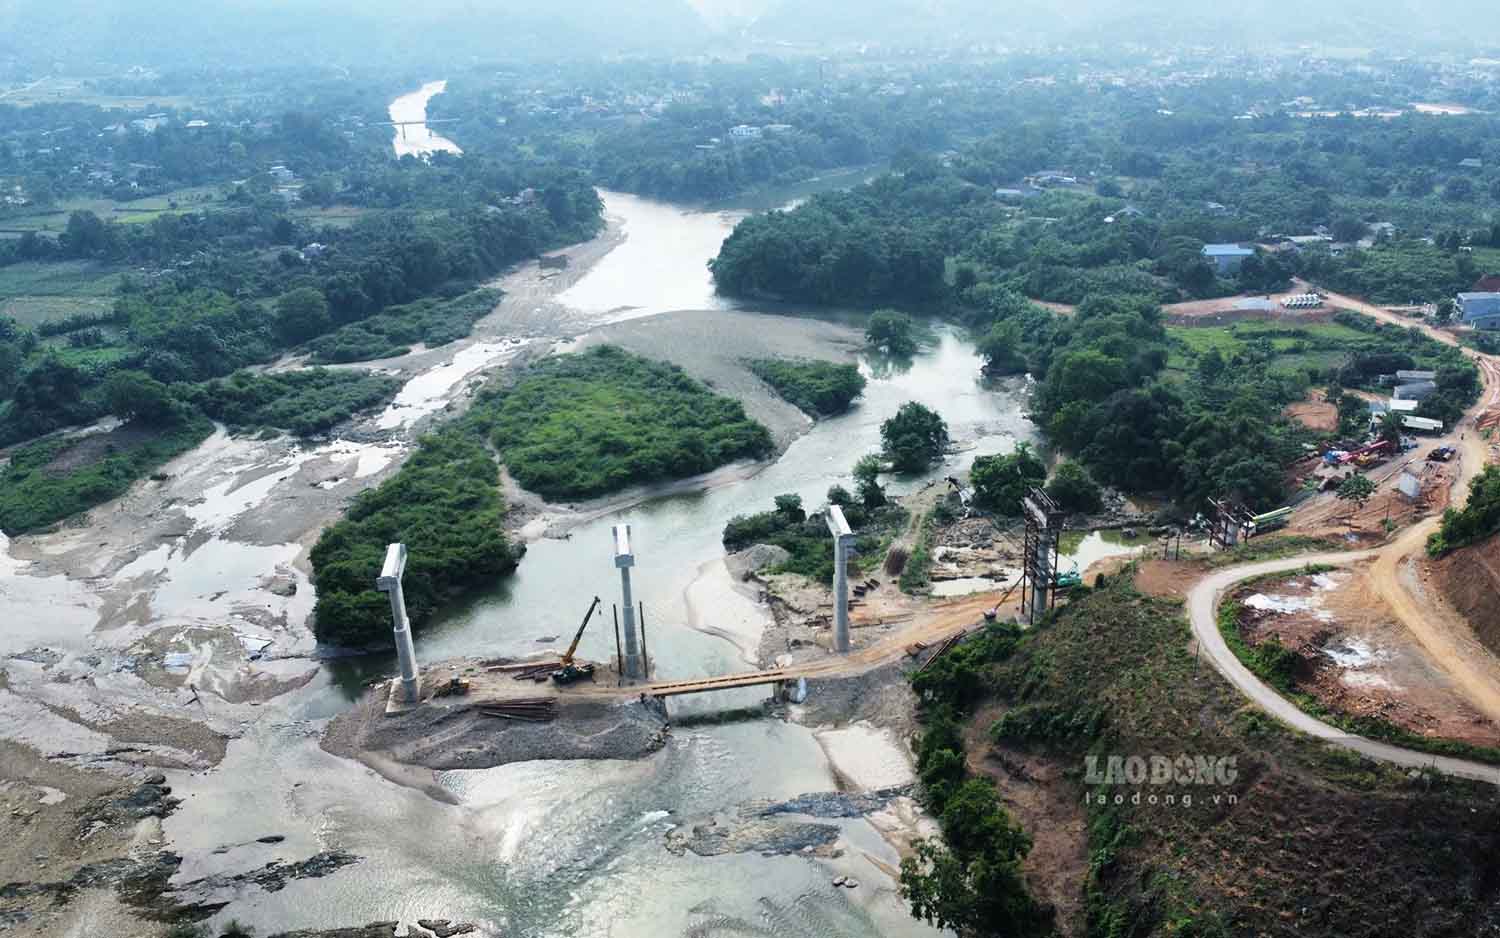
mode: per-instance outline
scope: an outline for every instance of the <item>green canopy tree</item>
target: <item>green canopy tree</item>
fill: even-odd
[[[917,402],[904,403],[896,414],[882,424],[881,433],[885,453],[898,471],[912,473],[921,472],[940,459],[949,438],[946,424],[937,413]]]

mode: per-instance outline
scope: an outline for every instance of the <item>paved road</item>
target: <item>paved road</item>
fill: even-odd
[[[1407,767],[1433,767],[1446,774],[1485,781],[1500,785],[1500,768],[1468,760],[1432,755],[1357,736],[1309,716],[1249,671],[1230,650],[1218,629],[1216,612],[1222,595],[1236,583],[1259,575],[1293,571],[1310,564],[1340,566],[1375,557],[1381,552],[1370,551],[1315,554],[1249,564],[1220,571],[1199,582],[1187,594],[1187,606],[1192,629],[1200,647],[1200,653],[1233,685],[1259,707],[1293,729],[1354,751],[1371,758]]]

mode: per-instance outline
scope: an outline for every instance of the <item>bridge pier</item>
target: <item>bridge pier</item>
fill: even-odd
[[[400,670],[403,698],[408,703],[417,703],[420,698],[420,678],[402,588],[402,579],[407,559],[407,551],[404,544],[389,544],[381,574],[377,579],[377,589],[388,594],[392,610],[394,637]]]
[[[635,562],[630,543],[630,525],[617,525],[612,528],[615,545],[615,566],[619,569],[621,578],[624,649],[624,677],[628,680],[638,680],[645,677],[637,631],[636,610],[633,600],[630,571]]]
[[[840,506],[831,504],[825,521],[834,540],[833,629],[832,650],[840,654],[848,654],[851,645],[849,632],[847,558],[854,539],[853,534]]]

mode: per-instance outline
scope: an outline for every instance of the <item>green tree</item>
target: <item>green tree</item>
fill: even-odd
[[[1394,451],[1399,449],[1403,430],[1403,426],[1400,414],[1393,411],[1387,411],[1380,419],[1379,438],[1389,443]]]
[[[896,414],[882,424],[881,433],[885,454],[893,463],[897,471],[912,473],[921,472],[940,459],[949,438],[946,424],[937,413],[917,402],[907,402],[900,407]]]
[[[1043,483],[1046,477],[1046,467],[1032,451],[1030,445],[1023,442],[1010,454],[977,457],[970,471],[970,481],[979,505],[1009,516],[1019,515],[1021,509],[1021,499],[1030,489]]]
[[[794,494],[783,494],[774,497],[775,511],[794,523],[800,523],[806,519],[806,513],[803,508],[801,496]]]
[[[315,288],[303,287],[284,294],[277,301],[276,330],[283,340],[290,344],[300,343],[327,332],[331,325],[328,303],[323,293]]]
[[[1079,463],[1070,460],[1060,463],[1046,487],[1047,494],[1065,511],[1091,513],[1102,509],[1102,491]]]
[[[1352,505],[1351,519],[1358,510],[1362,509],[1375,492],[1376,486],[1369,478],[1360,474],[1356,474],[1344,480],[1338,487],[1336,493],[1337,498]]]
[[[118,371],[110,375],[105,384],[105,398],[111,413],[125,421],[138,421],[145,424],[162,425],[174,422],[180,417],[180,408],[165,385],[140,371]]]
[[[882,462],[876,454],[866,454],[857,461],[853,469],[857,493],[862,504],[867,507],[880,507],[886,503],[886,496],[883,488],[879,483],[878,478],[882,469]]]
[[[1007,320],[994,323],[978,342],[977,350],[985,360],[985,371],[997,375],[1017,374],[1026,370],[1027,362],[1021,351],[1023,341],[1021,324]]]
[[[1445,297],[1439,300],[1436,304],[1434,318],[1439,325],[1446,325],[1452,320],[1457,311],[1457,305],[1454,299]]]
[[[1464,202],[1473,200],[1475,196],[1475,187],[1470,179],[1463,177],[1455,177],[1447,182],[1444,187],[1443,194],[1444,199],[1451,202]]]
[[[895,310],[881,309],[872,314],[868,322],[866,332],[866,340],[869,345],[895,356],[905,357],[914,354],[917,349],[914,324],[910,316]]]

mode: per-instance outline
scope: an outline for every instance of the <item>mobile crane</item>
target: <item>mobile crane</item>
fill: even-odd
[[[551,673],[552,680],[559,685],[567,685],[584,678],[593,679],[596,665],[590,663],[576,665],[573,660],[582,637],[589,622],[601,602],[599,597],[595,595],[570,645],[560,661],[561,667]]]

